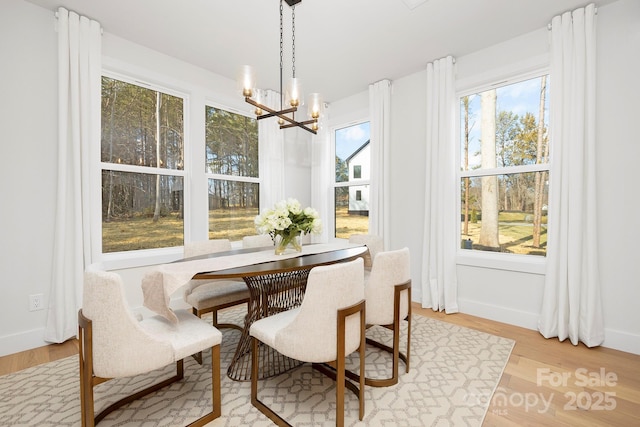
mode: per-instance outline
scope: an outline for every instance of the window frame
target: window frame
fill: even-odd
[[[250,177],[212,173],[208,172],[206,168],[206,122],[203,136],[203,158],[202,169],[205,188],[208,189],[209,179],[238,182],[252,183],[258,185],[259,191],[262,186],[262,165],[261,158],[259,126],[258,127],[258,177]],[[203,116],[206,108],[210,107],[249,118],[255,119],[255,115],[250,114],[250,112],[243,111],[223,105],[210,99],[205,99],[203,105]],[[241,242],[234,240],[232,247],[241,248]],[[208,214],[207,215],[207,222],[206,226],[208,239],[209,233]],[[257,211],[261,211],[260,205]],[[206,204],[208,212],[208,202]],[[208,200],[208,192],[206,196]]]
[[[552,160],[545,164],[523,165],[486,169],[474,172],[461,170],[461,114],[459,106],[462,97],[480,93],[488,90],[506,86],[547,75],[551,78],[548,64],[523,71],[512,70],[508,73],[495,73],[480,81],[473,82],[462,87],[458,87],[456,91],[455,126],[456,166],[456,188],[459,193],[461,179],[468,177],[494,176],[506,174],[515,174],[528,172],[547,171],[549,175],[554,173]],[[465,250],[460,246],[461,222],[456,221],[456,261],[457,265],[530,273],[544,275],[546,270],[546,256],[540,256],[482,251]],[[456,217],[461,211],[462,204],[459,194],[456,194]],[[550,99],[548,108],[552,108]]]
[[[175,88],[129,72],[116,70],[108,67],[102,67],[101,76],[119,80],[124,82],[160,92],[183,99],[184,146],[182,170],[146,166],[142,169],[136,165],[129,165],[105,162],[101,161],[101,141],[97,143],[95,159],[91,166],[94,194],[101,194],[101,176],[104,169],[122,172],[142,173],[149,175],[180,176],[183,180],[183,199],[184,209],[183,232],[183,241],[187,240],[191,230],[191,202],[192,196],[189,182],[193,173],[190,155],[192,148],[190,125],[191,115],[190,106],[192,101],[188,91]],[[183,246],[135,250],[106,253],[102,252],[102,201],[100,196],[92,201],[92,219],[91,233],[93,260],[99,260],[107,270],[141,267],[175,261],[176,256],[182,256]]]

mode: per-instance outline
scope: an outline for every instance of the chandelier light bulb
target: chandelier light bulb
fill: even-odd
[[[253,92],[254,98],[256,102],[254,113],[257,117],[263,114],[263,110],[261,107],[263,95],[262,97],[262,91],[259,89],[255,89]]]
[[[297,107],[301,105],[302,101],[302,86],[300,80],[297,78],[291,78],[291,79],[287,88],[286,97],[289,103],[293,107]]]
[[[308,100],[308,113],[310,117],[314,119],[318,119],[322,112],[323,102],[320,94],[316,93],[310,93]]]
[[[252,67],[247,65],[243,65],[240,70],[237,79],[237,83],[244,97],[250,97],[253,95],[255,87],[255,75],[254,71]]]

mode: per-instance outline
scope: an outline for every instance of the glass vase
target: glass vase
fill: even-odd
[[[302,251],[301,238],[301,232],[294,232],[290,233],[283,233],[275,235],[275,255],[281,255],[287,253],[300,252]]]

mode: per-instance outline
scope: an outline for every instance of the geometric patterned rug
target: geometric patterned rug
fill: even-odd
[[[365,416],[362,422],[358,420],[358,400],[348,389],[345,393],[345,426],[481,426],[514,344],[512,340],[413,314],[410,372],[406,374],[401,360],[399,382],[394,386],[383,388],[365,387]],[[73,356],[0,377],[0,426],[80,426],[78,358]],[[100,422],[99,426],[178,426],[187,424],[206,412],[211,404],[210,354],[205,351],[203,367],[190,358],[185,360],[184,379],[116,411]],[[259,383],[259,398],[295,426],[335,426],[335,383],[308,365],[303,366]],[[239,336],[239,331],[224,328],[221,350],[222,416],[208,426],[273,426],[272,422],[250,404],[250,382],[231,381],[225,374]],[[96,413],[120,396],[171,375],[176,367],[172,365],[145,375],[108,381],[95,388]],[[369,378],[387,376],[390,371],[390,355],[367,345],[366,356],[366,371]],[[241,324],[243,309],[234,308],[220,313],[220,319]],[[367,331],[367,335],[384,341],[391,333],[385,329],[374,327]],[[400,340],[403,349],[405,341],[406,328]],[[357,356],[350,361],[357,366]]]

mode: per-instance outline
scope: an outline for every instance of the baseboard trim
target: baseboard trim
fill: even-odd
[[[538,314],[484,303],[479,303],[476,301],[460,299],[458,301],[459,311],[463,313],[479,317],[525,328],[535,330],[537,329]]]
[[[531,313],[483,303],[479,303],[475,301],[458,299],[459,312],[471,315],[533,330],[538,330],[537,326],[539,317],[539,313]],[[617,330],[609,329],[605,328],[605,339],[602,345],[604,347],[634,354],[640,355],[640,335]]]
[[[44,340],[44,336],[45,328],[40,328],[38,329],[34,329],[16,334],[0,337],[0,357],[48,345],[49,343]]]

